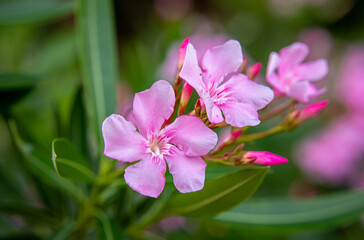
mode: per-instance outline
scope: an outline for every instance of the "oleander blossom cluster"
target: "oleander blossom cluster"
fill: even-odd
[[[105,144],[104,155],[128,164],[125,170],[124,178],[127,184],[134,190],[143,195],[156,198],[162,193],[166,182],[165,175],[168,167],[169,172],[172,176],[175,187],[182,193],[198,191],[204,187],[207,162],[212,162],[234,166],[254,164],[259,165],[274,165],[286,163],[287,159],[278,155],[264,151],[250,151],[245,149],[244,143],[293,129],[318,114],[327,103],[320,103],[308,106],[303,109],[295,109],[296,100],[288,107],[280,111],[272,110],[270,106],[275,99],[273,90],[268,87],[254,81],[261,68],[261,62],[248,67],[248,61],[244,59],[241,47],[238,41],[230,40],[222,44],[208,48],[205,53],[197,53],[194,47],[187,38],[182,44],[178,52],[178,61],[177,77],[173,85],[166,81],[160,80],[154,83],[151,88],[135,94],[132,106],[127,116],[114,114],[106,118],[102,126],[102,131]],[[246,133],[247,127],[260,124],[260,118],[265,120],[273,116],[283,115],[282,122],[272,130],[258,133]],[[319,64],[315,68],[324,67],[322,71],[316,70],[317,76],[301,76],[302,79],[288,79],[291,75],[286,75],[282,77],[275,76],[275,83],[281,82],[286,85],[293,84],[297,81],[307,81],[320,78],[327,71],[326,66]],[[185,114],[193,89],[197,92],[199,98],[189,113]],[[218,128],[224,128],[225,135],[218,141],[218,137],[214,130]],[[291,60],[299,63],[303,60],[301,55],[291,54]],[[292,101],[290,94],[286,95],[287,100]],[[279,62],[274,62],[274,66],[278,66]],[[282,60],[283,65],[288,63]]]

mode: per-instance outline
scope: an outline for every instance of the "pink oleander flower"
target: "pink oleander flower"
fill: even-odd
[[[345,103],[350,110],[355,111],[364,112],[364,103],[363,99],[364,93],[364,46],[357,46],[351,48],[346,55],[341,72],[340,76],[340,80],[338,84],[337,91],[341,98]]]
[[[158,76],[160,76],[168,81],[172,83],[175,79],[177,71],[180,67],[178,66],[181,59],[180,57],[185,57],[180,54],[181,49],[184,49],[184,45],[179,42],[172,45],[169,49],[166,58],[164,62],[159,68],[158,72]],[[199,29],[197,34],[192,35],[188,40],[188,42],[185,40],[183,43],[192,43],[195,47],[197,52],[200,57],[198,59],[201,64],[203,54],[206,50],[210,48],[224,43],[227,39],[226,35],[201,34]]]
[[[243,155],[243,162],[252,162],[253,164],[269,166],[271,165],[275,165],[284,164],[288,162],[288,160],[287,159],[275,154],[268,152],[248,151],[247,153]]]
[[[304,103],[308,102],[311,97],[317,96],[323,93],[325,89],[318,90],[311,82],[319,80],[325,77],[328,72],[328,65],[326,59],[319,59],[314,61],[302,63],[309,53],[309,49],[306,44],[297,42],[280,50],[279,54],[273,51],[270,55],[266,76],[267,81],[280,93],[282,93]]]
[[[362,115],[349,115],[336,122],[323,132],[316,137],[307,139],[300,147],[297,153],[298,162],[300,166],[310,177],[319,182],[330,183],[334,185],[343,185],[348,184],[360,169],[360,162],[364,154],[364,124]]]
[[[126,168],[124,177],[127,184],[134,190],[144,195],[156,198],[161,194],[165,184],[166,161],[173,178],[174,184],[179,191],[183,193],[197,191],[202,189],[204,185],[206,164],[200,156],[207,154],[217,144],[217,135],[205,125],[200,118],[185,115],[177,118],[172,124],[162,127],[166,120],[170,118],[174,110],[175,97],[173,89],[168,82],[161,80],[153,84],[151,88],[145,91],[135,94],[133,105],[133,122],[126,121],[124,117],[114,114],[106,118],[102,126],[102,131],[105,144],[105,148],[104,152],[105,156],[124,162],[133,162],[140,161]]]
[[[207,50],[202,59],[201,68],[200,68],[196,51],[192,44],[188,44],[184,62],[179,76],[183,79],[195,89],[203,101],[206,108],[207,117],[211,123],[220,123],[224,121],[223,112],[226,122],[234,127],[257,126],[260,122],[257,110],[265,107],[273,98],[273,91],[269,88],[251,81],[247,76],[238,72],[243,62],[243,57],[240,43],[234,40],[230,40],[225,43]]]

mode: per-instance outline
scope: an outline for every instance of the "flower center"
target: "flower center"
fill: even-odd
[[[164,153],[165,154],[168,154],[170,149],[172,145],[168,143],[170,139],[161,132],[157,133],[153,133],[148,136],[147,145],[147,152],[152,154],[153,157],[163,158]]]

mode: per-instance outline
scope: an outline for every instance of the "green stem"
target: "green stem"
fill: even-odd
[[[244,135],[239,137],[237,140],[239,142],[244,142],[253,141],[264,138],[266,137],[275,135],[279,133],[287,131],[287,127],[285,125],[281,124],[265,131],[251,134]]]
[[[276,107],[276,108],[269,112],[264,114],[260,117],[260,120],[263,121],[267,120],[284,112],[290,107],[295,106],[295,102],[293,99],[292,101],[286,102]]]

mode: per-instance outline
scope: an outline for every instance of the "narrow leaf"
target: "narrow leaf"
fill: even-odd
[[[52,141],[52,160],[55,168],[57,172],[60,176],[74,181],[85,182],[89,182],[89,183],[93,182],[95,178],[94,174],[91,170],[88,163],[84,157],[81,153],[71,142],[66,139],[59,138]]]
[[[316,198],[304,200],[277,199],[255,200],[241,205],[227,212],[218,215],[215,220],[239,225],[239,227],[250,228],[262,231],[272,232],[291,231],[297,231],[311,229],[323,229],[338,226],[358,219],[364,212],[364,191],[349,191],[347,192],[335,193],[316,197]]]
[[[123,235],[122,235],[121,231],[115,221],[114,221],[107,216],[104,212],[100,211],[98,211],[96,215],[97,220],[98,218],[99,224],[99,239],[106,240],[115,240],[124,239]]]
[[[205,183],[205,187],[200,191],[191,193],[184,194],[178,193],[171,198],[164,210],[168,214],[177,214],[194,217],[211,216],[223,211],[225,211],[248,199],[257,189],[261,183],[269,167],[251,167],[249,168],[243,168],[237,171],[225,175]]]
[[[112,0],[106,0],[102,1],[96,0],[79,0],[78,24],[79,32],[78,36],[80,45],[80,57],[84,75],[83,76],[84,82],[88,95],[86,96],[88,101],[86,104],[92,121],[94,130],[97,135],[100,148],[102,147],[101,138],[101,126],[104,119],[116,111],[116,86],[117,72],[116,68],[117,64],[117,60],[116,55],[117,51],[115,39],[113,12]]]
[[[4,1],[0,2],[0,25],[10,25],[23,24],[43,22],[56,19],[62,18],[72,13],[73,7],[73,1],[41,0],[14,0],[10,1]]]

